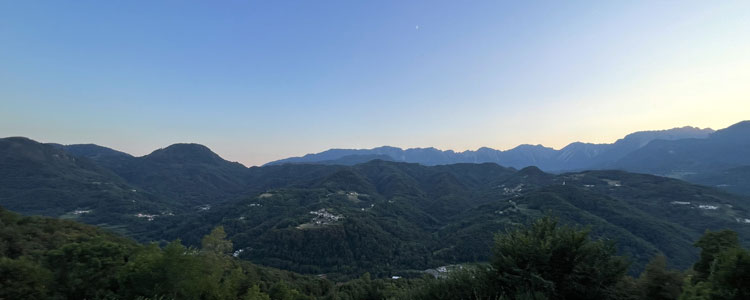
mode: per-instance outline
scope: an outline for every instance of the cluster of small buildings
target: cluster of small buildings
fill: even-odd
[[[698,207],[701,209],[712,210],[716,210],[720,207],[713,205],[699,205]]]
[[[703,204],[699,204],[697,207],[700,209],[711,210],[715,210],[719,209],[719,206],[717,205]],[[691,202],[685,201],[673,201],[669,203],[673,205],[691,205]]]
[[[134,215],[139,218],[145,218],[149,221],[153,221],[159,215],[151,214],[138,213],[138,214]]]
[[[315,216],[311,222],[312,224],[319,225],[327,225],[337,221],[343,218],[343,216],[339,215],[335,215],[329,212],[324,208],[323,208],[316,211],[311,211],[308,213],[315,215]]]
[[[513,194],[517,194],[523,191],[523,187],[524,185],[522,183],[512,188],[504,187],[504,184],[503,187],[503,193],[507,195]]]
[[[604,180],[609,186],[618,187],[622,186],[621,182],[617,180],[605,179],[601,179]]]
[[[436,278],[443,278],[447,276],[449,272],[453,271],[457,269],[463,269],[463,265],[451,265],[449,266],[443,266],[433,269],[428,269],[424,271],[426,273],[431,275]]]

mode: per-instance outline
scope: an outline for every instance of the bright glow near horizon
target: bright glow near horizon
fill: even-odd
[[[78,1],[69,3],[60,2],[0,1],[0,136],[25,136],[42,142],[95,143],[140,156],[175,142],[203,143],[228,160],[255,166],[277,159],[336,148],[370,148],[385,145],[401,147],[432,147],[462,151],[483,146],[504,150],[520,144],[541,144],[558,149],[573,141],[610,143],[630,132],[687,126],[720,129],[750,117],[750,1],[712,3],[703,1],[552,2],[382,2],[321,1],[297,3],[129,2]]]

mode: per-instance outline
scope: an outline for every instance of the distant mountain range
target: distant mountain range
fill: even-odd
[[[574,142],[559,150],[539,145],[523,145],[504,151],[487,148],[481,148],[475,151],[454,152],[450,150],[444,151],[433,148],[418,148],[404,149],[386,146],[370,149],[332,149],[319,153],[273,161],[266,165],[293,164],[334,164],[351,165],[363,162],[376,157],[383,160],[417,163],[425,165],[437,165],[459,163],[484,163],[489,162],[518,169],[534,165],[544,171],[558,173],[570,171],[615,169],[684,179],[692,182],[716,186],[735,192],[750,194],[750,172],[742,171],[750,167],[750,121],[743,121],[721,130],[703,129],[692,127],[686,127],[655,131],[643,131],[630,134],[612,144],[595,144]]]
[[[415,148],[403,149],[395,147],[386,146],[370,149],[333,149],[314,154],[308,154],[302,157],[293,157],[271,162],[266,165],[275,165],[289,163],[338,163],[343,164],[358,163],[370,156],[377,156],[381,159],[403,162],[419,163],[425,165],[437,165],[459,163],[484,163],[489,162],[520,169],[529,166],[535,166],[545,171],[553,172],[567,170],[600,169],[607,166],[612,165],[632,152],[641,148],[656,140],[705,139],[715,132],[708,128],[683,127],[666,130],[637,132],[630,134],[612,144],[596,144],[576,142],[558,150],[540,145],[521,145],[512,149],[504,151],[484,147],[474,151],[455,152],[451,150],[444,151],[433,148]],[[361,160],[355,159],[359,156],[363,156]]]
[[[606,166],[639,172],[670,175],[680,175],[680,173],[691,173],[720,170],[739,166],[750,165],[750,121],[745,121],[715,132],[702,139],[655,140]]]

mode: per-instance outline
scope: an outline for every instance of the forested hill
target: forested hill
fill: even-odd
[[[707,229],[716,230],[728,228],[735,230],[746,240],[750,233],[750,213],[746,198],[668,178],[615,171],[596,171],[551,175],[532,167],[517,171],[492,164],[464,164],[430,167],[412,164],[375,161],[341,169],[313,183],[265,190],[216,207],[197,217],[182,219],[166,231],[153,236],[183,237],[188,243],[196,243],[199,236],[218,224],[224,226],[238,249],[244,250],[240,256],[261,264],[308,273],[324,273],[334,276],[368,271],[377,276],[401,275],[449,264],[487,261],[493,233],[510,229],[546,214],[557,216],[565,223],[591,226],[593,236],[616,240],[619,251],[633,259],[633,271],[641,270],[650,257],[661,253],[667,255],[674,266],[686,268],[698,255],[691,243]]]
[[[351,166],[298,164],[247,168],[224,160],[203,146],[191,144],[174,145],[142,157],[133,157],[104,148],[89,146],[66,150],[66,146],[42,144],[23,138],[0,139],[0,205],[25,214],[38,214],[74,219],[116,230],[140,241],[170,241],[179,238],[189,245],[199,245],[201,237],[217,226],[224,226],[240,257],[265,265],[312,274],[326,274],[332,278],[349,278],[366,271],[377,277],[419,274],[424,270],[450,264],[487,261],[492,234],[523,224],[546,214],[558,216],[563,223],[589,225],[594,236],[617,240],[619,252],[632,257],[634,271],[640,270],[651,256],[660,253],[666,254],[674,266],[685,267],[698,255],[691,243],[707,229],[734,229],[745,242],[750,234],[750,216],[747,198],[669,178],[616,171],[589,171],[554,175],[531,166],[520,170],[492,164],[459,164],[432,166],[377,160]]]
[[[26,138],[0,138],[0,205],[15,211],[30,215],[44,215],[65,218],[76,218],[88,223],[116,227],[128,226],[130,232],[144,231],[133,221],[139,213],[147,212],[158,215],[166,215],[183,213],[183,207],[177,200],[149,192],[131,183],[119,176],[112,170],[90,159],[75,156],[54,145],[42,144]]]
[[[227,240],[222,228],[216,228],[203,238],[199,247],[186,247],[178,241],[173,241],[160,247],[156,244],[142,245],[99,228],[70,221],[39,217],[23,217],[0,207],[0,299],[199,299],[298,300],[321,299],[382,299],[386,295],[394,296],[408,282],[357,280],[337,285],[323,278],[302,275],[255,265],[232,257],[232,242]]]

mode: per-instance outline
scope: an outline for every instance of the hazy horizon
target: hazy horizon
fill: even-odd
[[[189,141],[179,141],[165,145],[155,146],[150,150],[143,152],[135,153],[107,145],[90,142],[64,143],[57,141],[36,139],[28,136],[21,136],[44,143],[56,143],[65,145],[80,144],[94,144],[129,154],[133,156],[139,157],[147,155],[158,149],[162,149],[174,144],[200,144],[207,147],[226,160],[240,163],[247,167],[258,166],[281,159],[292,157],[301,157],[307,154],[313,154],[332,149],[369,149],[386,146],[391,147],[395,147],[403,149],[422,148],[435,148],[442,151],[453,151],[458,153],[466,151],[475,151],[482,147],[486,147],[503,151],[509,150],[522,145],[539,145],[557,150],[559,150],[572,143],[577,142],[595,144],[609,144],[613,143],[629,134],[637,132],[652,131],[659,131],[689,127],[691,127],[703,130],[709,129],[714,130],[718,130],[723,129],[731,125],[741,122],[746,120],[741,120],[720,128],[690,126],[692,125],[678,126],[669,128],[657,129],[640,130],[627,133],[610,141],[595,142],[585,141],[573,141],[557,146],[552,146],[542,143],[524,143],[505,148],[498,148],[486,146],[481,146],[476,148],[458,149],[446,149],[433,146],[425,146],[409,147],[387,144],[379,145],[368,147],[331,147],[312,152],[293,154],[286,156],[280,156],[277,158],[254,164],[232,159],[223,154],[214,147],[212,145]]]
[[[521,144],[539,144],[558,149],[572,142],[610,143],[632,132],[688,126],[721,129],[750,117],[750,2],[570,2],[507,3],[492,1],[467,3],[390,1],[369,3],[339,1],[291,3],[117,2],[80,1],[76,3],[13,1],[0,4],[0,136],[24,136],[44,142],[98,144],[139,156],[176,142],[203,143],[226,159],[250,166],[334,148],[370,148],[387,145],[405,148],[430,147],[460,151],[482,147],[509,149]]]

